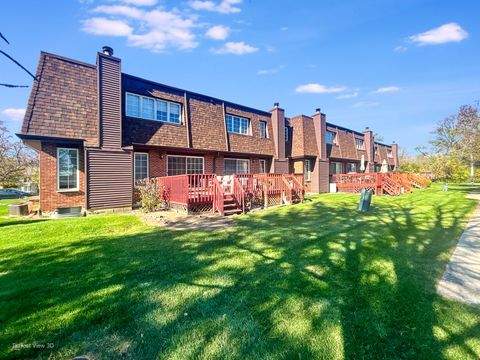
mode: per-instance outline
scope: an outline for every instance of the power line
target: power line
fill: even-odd
[[[1,32],[0,33],[0,37],[8,44],[11,44],[9,42]]]
[[[36,80],[36,77],[22,65],[17,61],[9,55],[3,51],[1,50],[0,49],[0,53],[7,57],[8,58],[21,68],[26,72],[35,80]]]
[[[0,83],[0,86],[3,86],[9,88],[27,88],[30,86],[26,85],[18,85],[10,84]]]

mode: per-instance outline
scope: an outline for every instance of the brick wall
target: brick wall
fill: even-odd
[[[78,206],[86,207],[84,160],[84,153],[83,148],[79,148],[79,160],[80,172],[79,177],[80,181],[79,188],[81,190],[74,192],[57,192],[57,144],[42,142],[41,149],[39,153],[40,163],[40,209],[44,212],[50,212],[59,207]],[[62,145],[58,147],[71,147],[73,146]]]

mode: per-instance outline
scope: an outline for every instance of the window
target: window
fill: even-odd
[[[167,172],[169,176],[177,175],[190,174],[204,174],[204,161],[203,157],[172,156],[168,156],[168,163],[167,168],[168,166]]]
[[[126,96],[126,115],[139,118],[151,120],[155,120],[179,124],[181,123],[181,106],[180,104],[162,100],[158,100],[153,98],[127,93]]]
[[[57,148],[57,191],[79,191],[79,150],[70,148]]]
[[[330,174],[342,174],[343,172],[343,168],[342,163],[335,162],[331,162],[330,165]]]
[[[149,177],[148,153],[134,153],[134,178],[135,182]]]
[[[129,116],[140,117],[140,96],[135,95],[131,94],[127,94],[126,109],[126,114]]]
[[[289,132],[288,127],[285,127],[285,141],[288,142],[289,140]]]
[[[237,116],[227,114],[226,117],[227,127],[227,131],[229,132],[241,134],[246,135],[248,135],[249,131],[249,119]]]
[[[259,123],[259,127],[260,137],[263,138],[267,138],[267,123],[264,121],[260,121]]]
[[[393,154],[392,149],[388,149],[387,152],[387,157],[392,158],[393,158]]]
[[[310,181],[311,177],[311,173],[310,160],[306,159],[304,162],[304,169],[305,179],[306,181]]]
[[[365,142],[361,139],[355,138],[355,146],[357,150],[365,150],[364,143]]]
[[[266,173],[266,160],[261,160],[263,159],[259,160],[259,172],[262,173]]]
[[[336,133],[332,131],[326,131],[326,143],[331,145],[336,143]]]
[[[250,164],[249,160],[237,159],[225,159],[224,162],[224,171],[225,175],[240,174],[249,174],[250,172]]]
[[[346,164],[347,168],[347,173],[356,173],[357,171],[357,164],[355,163],[348,163]]]

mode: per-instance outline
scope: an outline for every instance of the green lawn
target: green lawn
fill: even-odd
[[[372,212],[365,214],[356,213],[357,195],[319,195],[300,205],[279,208],[239,217],[237,228],[214,232],[195,232],[173,231],[143,225],[135,216],[113,215],[73,219],[43,221],[0,219],[0,358],[34,358],[63,359],[87,353],[96,358],[152,359],[157,358],[180,359],[344,359],[478,359],[480,355],[480,309],[448,301],[436,295],[435,285],[476,203],[463,197],[468,188],[457,187],[446,193],[435,187],[399,197],[374,197]],[[53,344],[51,349],[27,349],[32,344]]]

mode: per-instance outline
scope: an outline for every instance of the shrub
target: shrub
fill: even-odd
[[[150,212],[160,210],[165,208],[165,203],[163,200],[161,195],[163,191],[162,185],[158,184],[155,179],[145,179],[137,181],[136,185],[136,189],[139,194],[141,205],[142,210],[146,212]]]

